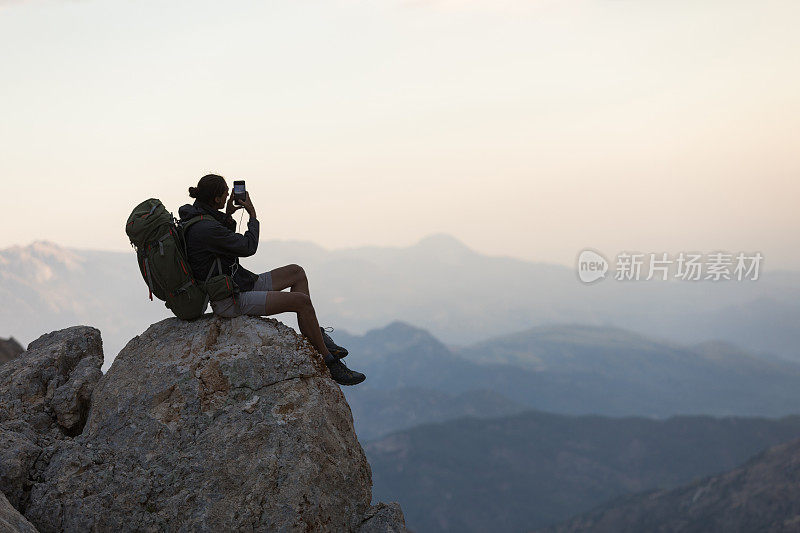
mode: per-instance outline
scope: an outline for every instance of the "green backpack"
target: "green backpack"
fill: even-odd
[[[202,283],[196,282],[188,264],[184,234],[191,225],[201,220],[201,215],[179,224],[158,199],[148,199],[134,208],[126,223],[126,233],[136,251],[140,270],[149,290],[149,296],[152,301],[154,295],[159,299],[179,318],[189,320],[197,318],[203,314],[209,299],[216,300],[233,295],[235,287],[230,276],[220,275],[210,278],[214,268],[209,272],[209,279]],[[217,258],[216,267],[221,271],[220,262]]]

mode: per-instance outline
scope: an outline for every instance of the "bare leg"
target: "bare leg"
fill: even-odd
[[[310,296],[308,280],[305,271],[301,266],[294,264],[284,266],[271,270],[273,290],[281,291],[289,287],[291,292],[300,292]]]
[[[311,343],[327,360],[333,357],[325,345],[311,300],[308,295],[298,291],[292,292],[271,291],[266,294],[266,316],[286,312],[293,312],[297,314],[298,322],[301,332]]]
[[[298,292],[310,296],[309,283],[305,271],[300,265],[294,264],[284,266],[271,270],[272,283],[274,291],[283,291],[286,287],[290,288],[290,292]],[[305,319],[298,313],[297,318],[299,327],[302,332],[311,328],[318,329],[318,324],[312,325],[303,323]]]

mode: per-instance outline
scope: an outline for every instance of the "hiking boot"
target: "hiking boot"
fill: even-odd
[[[340,346],[338,346],[328,334],[327,331],[333,331],[333,328],[329,328],[326,332],[326,328],[320,327],[324,341],[325,345],[331,354],[338,359],[344,358],[349,354],[348,350]]]
[[[359,372],[351,370],[344,365],[339,359],[327,364],[329,370],[332,378],[340,385],[355,385],[360,383],[367,379],[365,375]]]

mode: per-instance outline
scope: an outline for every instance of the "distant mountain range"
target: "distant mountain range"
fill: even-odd
[[[743,418],[679,417],[661,421],[639,418],[574,417],[535,412],[506,417],[491,419],[463,419],[415,427],[366,444],[366,452],[373,471],[373,499],[394,497],[402,504],[409,528],[417,532],[458,531],[528,531],[557,523],[614,498],[649,489],[674,487],[697,478],[732,468],[766,447],[800,437],[800,416],[774,420]],[[708,524],[729,524],[738,514],[733,501],[748,501],[725,489],[748,483],[746,474],[723,484],[706,481],[685,489],[639,498],[577,522],[610,526],[597,529],[576,527],[567,531],[680,531],[682,512],[694,505],[699,515],[711,515],[728,501],[727,519],[709,520]],[[758,498],[759,504],[745,504],[751,511],[778,512],[779,501],[798,509],[797,501],[788,502],[797,492],[797,460],[784,462],[792,469],[783,476],[776,468],[772,475],[779,481],[792,477],[796,486],[785,494],[780,494],[782,483],[760,485],[751,481],[748,491]],[[713,494],[693,505],[693,494],[705,497],[705,490]],[[691,531],[734,531],[726,528],[695,529]],[[768,495],[775,495],[776,505],[770,503]],[[769,493],[759,495],[759,487]]]
[[[0,300],[4,304],[0,309],[0,325],[25,344],[48,332],[80,324],[95,326],[101,330],[106,354],[104,369],[108,368],[123,344],[143,331],[151,324],[169,316],[168,311],[161,302],[149,302],[133,253],[82,251],[67,249],[45,242],[38,242],[29,246],[10,248],[0,251]]]
[[[511,409],[518,405],[561,414],[635,415],[660,417],[681,414],[780,416],[797,413],[800,405],[800,364],[753,356],[735,347],[717,343],[687,346],[650,339],[622,329],[579,325],[542,327],[511,335],[498,337],[454,352],[426,331],[400,322],[394,323],[357,337],[334,331],[334,338],[350,350],[349,365],[365,372],[368,378],[365,384],[345,391],[353,409],[358,430],[384,408],[377,405],[377,398],[386,398],[394,412],[406,411],[406,417],[388,417],[381,425],[384,429],[405,427],[402,420],[414,420],[418,423],[438,420],[433,414],[444,409],[441,402],[463,406],[462,414],[492,415],[492,407],[485,412],[467,412],[472,403],[463,399],[476,391],[489,391],[511,401],[502,408]],[[417,395],[411,402],[397,403],[404,395],[393,391],[411,387],[450,395],[448,400],[425,404],[431,396]],[[372,424],[366,431],[372,437],[378,429]],[[461,395],[462,400],[454,401],[453,395]],[[378,394],[369,391],[375,389],[385,392]]]
[[[362,441],[375,439],[394,431],[432,422],[438,422],[465,417],[489,418],[519,413],[530,409],[495,392],[482,390],[473,390],[458,394],[449,394],[439,391],[416,387],[406,387],[387,390],[377,389],[368,385],[344,390],[354,418],[354,423],[359,437]]]
[[[763,532],[791,532],[800,530],[800,440],[794,440],[761,453],[743,465],[725,473],[705,478],[672,490],[653,491],[621,498],[545,531],[552,533],[635,533],[643,531],[679,531],[689,533],[704,533],[712,531],[736,533]]]
[[[544,326],[494,338],[460,349],[449,348],[426,331],[398,321],[358,336],[336,331],[333,336],[352,351],[347,362],[370,376],[363,386],[345,389],[360,439],[373,439],[366,447],[373,471],[376,498],[393,493],[402,504],[410,527],[416,531],[527,531],[557,523],[618,497],[652,489],[667,489],[734,467],[764,448],[800,436],[800,417],[792,416],[778,420],[751,418],[714,418],[706,416],[683,416],[666,419],[588,416],[522,411],[526,406],[560,413],[665,416],[680,413],[775,415],[797,413],[800,402],[800,364],[757,356],[724,342],[707,342],[689,346],[653,339],[623,329],[578,325]],[[650,531],[637,523],[627,531]]]
[[[242,264],[258,273],[289,263],[301,264],[309,275],[313,299],[323,323],[360,334],[398,319],[427,328],[449,345],[465,345],[536,326],[572,323],[619,327],[646,335],[685,344],[716,340],[731,342],[757,354],[771,353],[800,361],[800,273],[764,270],[758,282],[621,282],[606,280],[590,286],[580,284],[572,267],[481,255],[450,236],[436,234],[406,248],[372,247],[330,250],[305,242],[262,241],[255,257],[243,259]],[[0,311],[1,335],[13,335],[26,343],[43,333],[81,322],[101,328],[108,356],[116,355],[122,344],[168,314],[162,302],[150,302],[132,251],[126,253],[67,249],[46,241],[0,250],[0,296],[6,304]]]

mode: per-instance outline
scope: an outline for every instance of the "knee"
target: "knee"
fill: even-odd
[[[299,312],[307,310],[313,308],[310,296],[300,292],[291,292],[293,300],[292,304],[295,310]]]
[[[307,279],[306,274],[304,270],[300,265],[296,264],[292,264],[288,266],[292,269],[291,270],[293,279],[298,281],[302,281]]]
[[[291,266],[295,275],[295,276],[303,278],[307,277],[306,276],[305,269],[304,271],[303,267],[297,264],[292,264]]]

